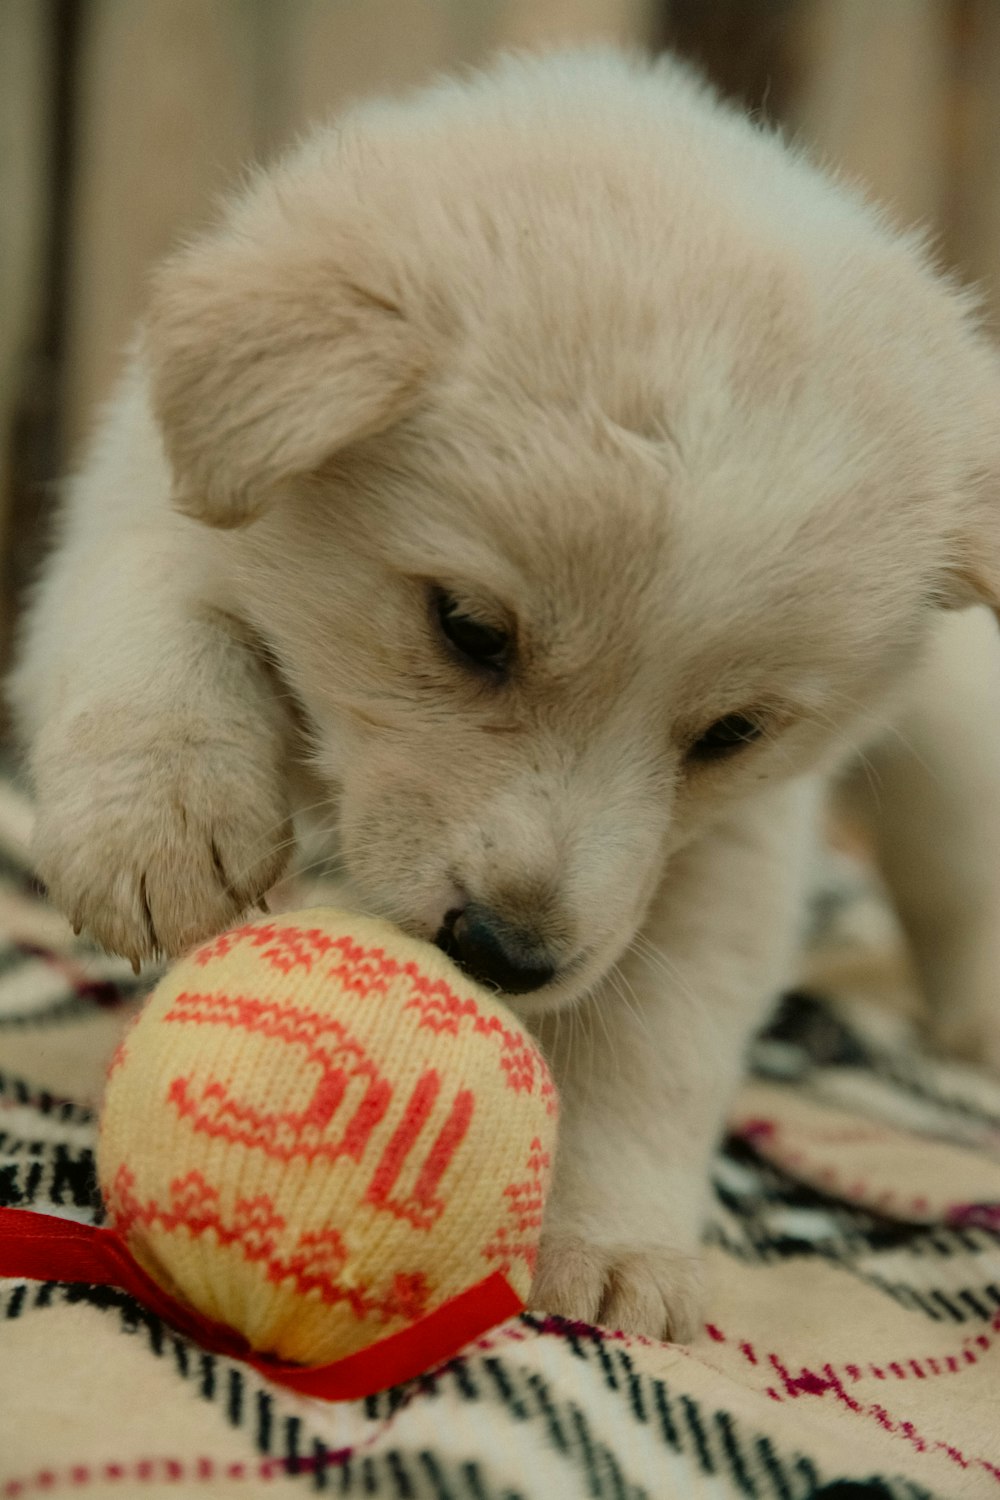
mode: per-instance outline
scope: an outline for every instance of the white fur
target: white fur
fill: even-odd
[[[751,1032],[793,963],[812,814],[822,777],[873,735],[887,768],[895,755],[878,728],[925,674],[906,711],[906,737],[949,763],[947,782],[887,774],[877,819],[935,1002],[958,990],[944,1034],[1000,1064],[995,975],[1000,748],[980,724],[975,678],[956,695],[959,735],[940,684],[967,635],[941,627],[941,608],[997,600],[998,367],[962,295],[935,274],[919,244],[890,233],[875,212],[712,97],[679,67],[592,53],[501,60],[490,74],[355,111],[253,181],[215,229],[163,267],[127,373],[68,497],[61,537],[35,596],[11,689],[38,795],[37,863],[57,902],[108,946],[137,959],[178,950],[225,924],[270,886],[288,855],[291,805],[318,801],[361,903],[432,939],[447,910],[469,894],[541,933],[561,972],[546,988],[514,1000],[549,1048],[563,1097],[562,1140],[536,1290],[545,1307],[655,1335],[690,1336],[699,1316],[697,1249],[709,1161]],[[489,683],[447,653],[428,605],[428,584],[445,586],[476,617],[517,627],[517,662],[508,683]],[[689,747],[716,718],[750,708],[764,718],[766,737],[718,764],[697,764]],[[990,706],[1000,704],[995,645],[977,636],[977,659],[990,659]],[[915,804],[928,813],[932,839],[916,835]]]

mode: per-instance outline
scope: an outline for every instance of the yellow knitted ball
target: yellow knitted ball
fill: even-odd
[[[109,1071],[97,1163],[110,1220],[139,1263],[174,1297],[242,1334],[255,1351],[304,1364],[326,1364],[399,1331],[498,1269],[523,1299],[529,1291],[554,1143],[556,1100],[552,1083],[536,1046],[501,1002],[471,983],[438,951],[381,922],[323,909],[252,922],[195,951],[166,975],[120,1046]]]

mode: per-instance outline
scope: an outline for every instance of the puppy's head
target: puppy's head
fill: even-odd
[[[937,608],[999,599],[997,369],[959,297],[869,211],[707,98],[686,77],[596,56],[503,64],[492,78],[437,91],[409,105],[361,111],[256,182],[220,231],[188,249],[161,272],[146,332],[156,407],[183,511],[232,533],[224,540],[243,612],[268,645],[306,716],[315,764],[336,790],[347,868],[371,907],[453,950],[468,968],[536,1009],[564,1004],[598,981],[630,943],[674,852],[734,801],[830,760],[870,727],[916,660]]]

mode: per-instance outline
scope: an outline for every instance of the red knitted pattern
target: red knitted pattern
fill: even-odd
[[[413,1320],[426,1312],[433,1290],[423,1270],[395,1273],[387,1290],[378,1291],[353,1277],[349,1285],[338,1279],[348,1255],[336,1227],[300,1233],[289,1248],[280,1249],[280,1238],[287,1225],[266,1193],[237,1201],[228,1221],[219,1209],[219,1192],[196,1170],[170,1182],[170,1203],[164,1206],[149,1198],[144,1204],[135,1193],[135,1175],[124,1164],[118,1171],[108,1193],[108,1207],[114,1229],[125,1239],[136,1225],[155,1226],[170,1232],[183,1229],[194,1239],[210,1234],[221,1247],[235,1246],[246,1261],[261,1264],[268,1280],[277,1285],[291,1280],[299,1294],[315,1294],[326,1304],[346,1303],[358,1319],[376,1316],[382,1322],[401,1317]]]
[[[366,947],[345,934],[334,938],[321,930],[274,922],[245,926],[221,935],[192,955],[194,962],[204,969],[227,957],[237,945],[247,944],[258,950],[259,958],[284,975],[299,967],[310,975],[318,964],[330,962],[324,973],[345,993],[354,994],[361,1001],[384,995],[392,982],[404,979],[410,992],[403,1004],[421,1011],[421,1026],[457,1035],[463,1022],[470,1022],[478,1034],[494,1037],[499,1044],[499,1060],[509,1087],[518,1092],[533,1090],[539,1081],[550,1114],[556,1110],[555,1091],[539,1054],[518,1032],[504,1026],[499,1017],[483,1015],[472,996],[458,996],[444,980],[427,978],[412,959],[402,963],[379,947]],[[298,1018],[310,1014],[296,1009]]]
[[[543,1148],[539,1137],[532,1140],[526,1167],[526,1176],[508,1185],[503,1191],[509,1219],[497,1227],[482,1253],[485,1260],[498,1263],[496,1268],[508,1274],[515,1258],[523,1260],[532,1274],[535,1268],[546,1190],[551,1170],[551,1156]]]

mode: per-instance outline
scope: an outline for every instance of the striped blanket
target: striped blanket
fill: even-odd
[[[913,1038],[909,988],[892,925],[864,870],[842,852],[818,907],[815,950],[799,991],[784,998],[754,1049],[749,1077],[714,1165],[715,1195],[707,1236],[709,1320],[692,1348],[661,1345],[532,1312],[503,1325],[444,1367],[362,1403],[326,1404],[270,1384],[252,1369],[190,1344],[122,1292],[80,1284],[0,1280],[0,1496],[268,1495],[323,1493],[402,1500],[674,1500],[878,1496],[904,1500],[1000,1495],[1000,1084],[921,1053]],[[0,1203],[89,1221],[100,1217],[94,1174],[95,1112],[110,1051],[150,982],[79,942],[39,896],[25,863],[30,807],[7,781],[0,784]]]

